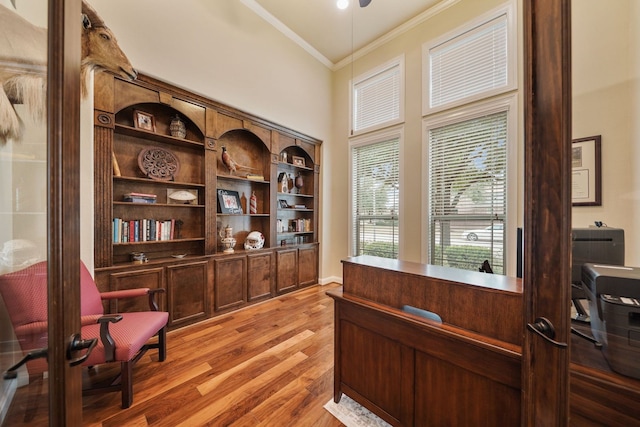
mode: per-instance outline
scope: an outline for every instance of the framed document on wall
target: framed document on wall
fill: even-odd
[[[601,135],[572,140],[572,206],[601,206]]]

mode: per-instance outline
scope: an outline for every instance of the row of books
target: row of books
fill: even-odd
[[[163,220],[146,219],[126,220],[119,218],[113,218],[113,243],[119,243],[157,241],[174,240],[175,219]]]
[[[278,219],[276,224],[277,232],[281,233],[286,232],[311,232],[311,219],[293,219],[289,220],[287,225],[282,219]]]

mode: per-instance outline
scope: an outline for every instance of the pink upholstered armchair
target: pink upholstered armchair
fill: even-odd
[[[91,275],[85,265],[81,263],[80,283],[81,287],[81,339],[88,341],[97,337],[97,344],[82,364],[91,368],[104,363],[120,363],[120,373],[114,382],[102,387],[82,390],[86,393],[110,391],[122,391],[122,407],[127,408],[132,404],[133,398],[132,369],[135,363],[148,349],[157,348],[159,352],[158,359],[164,362],[166,355],[166,326],[168,319],[168,313],[159,311],[154,295],[164,289],[151,290],[147,288],[100,293]],[[0,294],[4,300],[17,338],[24,354],[47,348],[47,261],[32,265],[19,271],[0,276]],[[102,300],[118,298],[142,297],[149,298],[150,311],[124,313],[104,315]],[[43,359],[26,358],[6,372],[10,373],[14,371],[22,364],[26,363],[31,383],[42,383],[42,373],[47,370],[47,362]],[[152,343],[147,342],[156,335],[158,339]]]

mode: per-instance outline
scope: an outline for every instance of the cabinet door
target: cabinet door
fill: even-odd
[[[110,290],[123,290],[141,288],[155,289],[164,287],[164,267],[153,268],[137,270],[129,270],[111,274],[110,277]],[[149,311],[148,298],[130,298],[132,299],[115,300],[111,301],[110,312],[115,313],[120,312]],[[166,310],[165,297],[160,293],[158,300],[159,306],[161,310]]]
[[[208,261],[200,261],[186,264],[180,264],[167,267],[167,281],[169,313],[170,317],[169,321],[171,326],[187,323],[206,318],[207,312],[207,303]]]
[[[298,261],[299,285],[301,286],[312,285],[318,283],[318,260],[317,249],[316,245],[311,247],[299,248]]]
[[[247,283],[248,301],[250,302],[258,299],[271,297],[272,293],[272,284],[273,280],[272,267],[272,252],[267,253],[253,254],[247,255]]]
[[[281,250],[276,251],[276,292],[279,294],[296,289],[298,284],[298,270],[297,266],[298,262],[298,251],[295,247],[291,249]]]
[[[225,257],[214,259],[214,300],[215,310],[218,311],[233,308],[244,304],[247,298],[246,293],[246,256],[235,256],[233,257]]]

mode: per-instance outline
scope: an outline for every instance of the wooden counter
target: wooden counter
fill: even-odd
[[[343,260],[343,289],[327,292],[335,301],[335,341],[334,400],[338,401],[343,392],[393,425],[410,426],[465,425],[518,425],[520,421],[522,305],[520,280],[516,279],[407,262],[364,256]],[[443,318],[441,323],[404,312],[402,308],[405,304],[435,312]]]
[[[393,425],[404,426],[477,425],[520,425],[521,399],[522,285],[520,279],[366,256],[343,260],[343,288],[327,292],[335,301],[335,337],[334,400],[338,401],[343,392]],[[601,352],[590,343],[571,334],[570,394],[570,426],[640,426],[640,380],[622,376],[610,370]],[[442,317],[443,324],[401,311],[405,304],[437,313]],[[589,326],[576,324],[583,331],[589,333]]]
[[[522,344],[522,284],[521,279],[458,269],[369,256],[359,256],[343,260],[343,285],[344,293],[396,308],[401,308],[406,304],[437,313],[445,323],[517,345]]]

